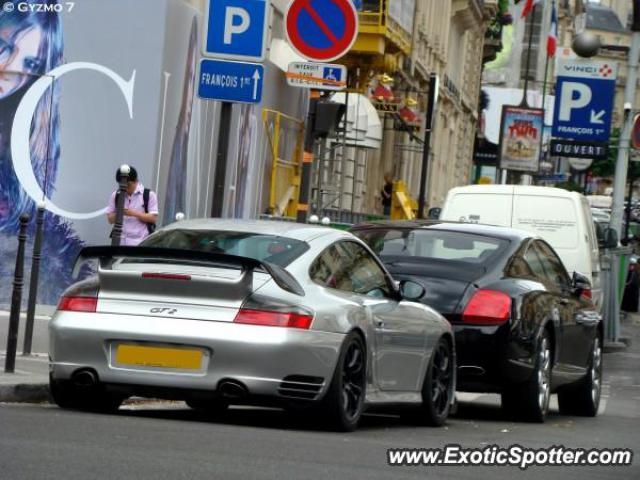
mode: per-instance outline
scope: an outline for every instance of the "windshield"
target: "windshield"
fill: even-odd
[[[275,264],[282,267],[286,267],[310,248],[305,242],[289,238],[272,235],[257,234],[248,232],[184,230],[178,229],[158,232],[142,242],[141,246],[149,247],[179,249],[231,255],[246,257]]]
[[[462,262],[479,265],[489,262],[507,244],[506,240],[458,232],[427,229],[373,229],[353,232],[364,241],[381,257],[401,256]]]

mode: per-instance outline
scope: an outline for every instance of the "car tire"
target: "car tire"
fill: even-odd
[[[227,402],[217,399],[201,400],[203,399],[189,399],[184,402],[190,407],[190,408],[199,412],[205,413],[211,415],[216,415],[224,413],[227,409],[229,405]]]
[[[535,364],[532,376],[524,383],[507,388],[502,394],[502,408],[513,418],[536,423],[544,423],[548,412],[551,389],[551,381],[553,364],[552,359],[552,347],[548,332],[545,330],[540,338],[536,352]]]
[[[71,409],[78,408],[78,398],[72,385],[70,382],[55,380],[50,373],[49,380],[49,390],[51,398],[55,404],[64,409]]]
[[[367,359],[365,345],[361,336],[355,332],[351,332],[346,337],[341,350],[331,383],[323,401],[322,409],[324,416],[335,430],[347,432],[354,431],[357,427],[364,409],[366,388],[366,369]]]
[[[444,425],[450,413],[452,405],[452,401],[455,395],[453,382],[455,369],[453,352],[451,344],[447,339],[441,338],[436,345],[431,356],[426,372],[422,390],[422,396],[423,402],[420,408],[419,418],[421,424],[437,427]]]
[[[98,413],[112,413],[118,410],[125,399],[125,397],[120,396],[109,393],[99,386],[89,389],[78,388],[68,381],[55,380],[50,374],[50,393],[53,400],[60,408],[67,409],[73,409],[93,412]]]
[[[560,413],[564,415],[572,415],[594,417],[597,415],[600,403],[602,386],[603,358],[602,345],[600,337],[596,336],[594,340],[592,349],[589,360],[589,371],[580,381],[573,385],[569,385],[561,389],[558,393],[558,400]]]

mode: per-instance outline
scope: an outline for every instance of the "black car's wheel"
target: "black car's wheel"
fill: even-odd
[[[593,417],[597,415],[600,403],[602,386],[603,368],[603,360],[601,339],[597,336],[594,341],[589,361],[589,370],[584,378],[574,385],[569,385],[558,392],[558,398],[560,413],[564,415],[571,415],[588,416]]]
[[[552,362],[552,350],[549,336],[545,329],[540,339],[536,353],[534,370],[529,380],[524,383],[510,387],[502,393],[502,407],[513,417],[527,421],[543,423],[548,413],[551,390]]]
[[[228,403],[222,400],[216,399],[203,400],[201,399],[189,399],[184,402],[189,406],[189,407],[197,411],[211,415],[221,414],[226,411],[229,405]]]
[[[428,366],[422,391],[423,402],[421,407],[420,418],[422,423],[432,426],[442,426],[448,417],[451,407],[454,394],[454,389],[453,385],[454,377],[454,359],[451,344],[445,338],[441,338],[434,349]]]
[[[364,409],[366,385],[366,350],[362,339],[357,333],[352,332],[345,339],[329,389],[323,400],[324,413],[333,427],[340,431],[352,431],[356,429]]]
[[[125,398],[121,396],[112,394],[100,387],[88,388],[79,388],[70,383],[72,382],[56,380],[50,374],[50,394],[55,403],[61,408],[82,410],[103,413],[111,413],[118,410]]]

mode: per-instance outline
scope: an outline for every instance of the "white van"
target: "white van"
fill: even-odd
[[[590,206],[583,195],[556,188],[508,185],[475,185],[451,189],[446,199],[440,218],[446,220],[506,226],[531,232],[547,241],[556,250],[571,276],[576,271],[587,276],[592,284],[593,301],[600,307],[602,295],[600,280],[599,247]]]

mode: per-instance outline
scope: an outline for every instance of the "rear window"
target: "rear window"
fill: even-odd
[[[141,245],[145,247],[165,248],[185,250],[192,250],[210,253],[216,253],[246,257],[275,264],[280,266],[285,267],[306,252],[309,248],[307,243],[290,238],[245,232],[221,231],[205,231],[176,229],[158,232],[144,240]]]
[[[444,231],[425,229],[373,229],[352,232],[365,241],[380,257],[401,256],[461,262],[477,265],[485,264],[493,258],[509,243],[505,240],[458,232]]]
[[[458,221],[466,223],[477,223],[490,225],[511,226],[512,195],[502,194],[457,194],[447,201],[441,219],[451,221]]]
[[[531,232],[543,238],[556,249],[577,249],[579,239],[577,226],[578,216],[575,204],[571,199],[565,198],[523,195],[515,196],[513,227]]]

